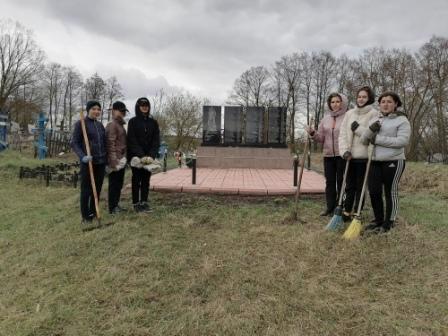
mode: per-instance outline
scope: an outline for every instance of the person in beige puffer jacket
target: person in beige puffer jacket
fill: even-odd
[[[346,184],[346,195],[344,205],[344,211],[343,216],[344,220],[350,220],[352,212],[357,209],[359,204],[368,156],[368,147],[362,141],[361,137],[369,125],[369,121],[380,113],[372,106],[375,100],[374,92],[370,87],[364,86],[358,90],[357,94],[356,107],[347,112],[342,122],[339,134],[339,150],[344,160],[350,160]]]

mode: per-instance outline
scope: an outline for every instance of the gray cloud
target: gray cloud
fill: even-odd
[[[118,66],[100,66],[96,67],[98,72],[104,79],[115,75],[123,88],[124,95],[129,99],[136,99],[143,96],[154,96],[158,91],[162,89],[166,92],[170,92],[177,89],[171,85],[170,85],[165,77],[159,76],[152,78],[148,78],[146,74],[140,70],[135,68],[125,68]]]
[[[448,36],[446,21],[448,14],[448,3],[444,0],[428,0],[423,2],[418,0],[372,1],[343,0],[336,2],[327,0],[285,1],[254,0],[242,1],[233,0],[149,1],[140,0],[129,2],[98,0],[59,1],[55,0],[17,0],[20,7],[32,8],[43,16],[61,24],[70,29],[80,29],[98,38],[138,49],[143,55],[147,55],[146,64],[128,64],[130,68],[145,69],[155,64],[151,77],[163,76],[174,85],[179,80],[183,85],[216,97],[224,97],[238,75],[252,65],[270,65],[283,55],[300,50],[315,50],[326,49],[336,53],[356,54],[366,47],[377,46],[416,49],[434,34]],[[130,93],[140,90],[129,79]],[[163,80],[147,83],[141,80],[148,85],[168,84]],[[131,78],[129,74],[122,73],[123,78]]]

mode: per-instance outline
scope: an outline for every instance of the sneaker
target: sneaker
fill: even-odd
[[[141,204],[140,202],[140,207],[142,212],[149,213],[153,211],[147,202],[142,202]]]
[[[122,212],[128,212],[128,209],[126,208],[124,208],[119,205],[117,205],[117,208]]]
[[[366,226],[364,230],[367,232],[372,233],[381,233],[382,231],[382,223],[380,222],[372,221],[367,225]]]
[[[82,218],[81,223],[81,224],[85,225],[89,225],[93,222],[93,218],[89,217],[87,218]]]
[[[123,212],[120,207],[117,206],[108,212],[112,215],[116,215],[122,212]]]
[[[351,221],[352,219],[352,218],[351,214],[345,211],[342,214],[343,221],[346,222]]]
[[[88,231],[92,230],[95,226],[93,220],[93,218],[89,216],[88,218],[82,218],[81,223],[81,230],[84,231]]]
[[[320,216],[331,216],[333,215],[333,211],[328,209],[325,210],[320,213]]]
[[[139,203],[135,203],[137,204],[133,204],[134,211],[137,212],[137,213],[142,211],[141,204]]]
[[[394,222],[389,220],[386,220],[382,225],[382,229],[385,233],[386,232],[390,231],[391,227],[392,229],[394,225]]]
[[[90,213],[92,214],[89,214],[87,218],[82,218],[81,223],[84,224],[90,224],[93,220],[94,219],[96,218],[96,214],[94,213]]]

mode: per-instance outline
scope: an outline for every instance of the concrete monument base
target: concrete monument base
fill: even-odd
[[[197,148],[197,168],[218,168],[222,169],[235,168],[277,169],[293,169],[293,158],[288,148],[267,148],[245,147],[223,147],[201,146]]]

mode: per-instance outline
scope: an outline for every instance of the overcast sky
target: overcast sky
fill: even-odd
[[[226,1],[212,0],[130,0],[126,1],[108,0],[0,0],[0,18],[10,18],[16,20],[35,31],[35,38],[50,60],[66,65],[75,65],[85,77],[96,71],[103,77],[116,75],[124,88],[128,99],[151,94],[160,87],[182,87],[196,94],[210,98],[212,103],[221,104],[226,99],[236,78],[251,66],[262,65],[271,66],[280,56],[297,51],[329,50],[335,54],[357,55],[367,47],[378,46],[417,49],[433,35],[448,37],[448,0],[378,0],[374,1],[344,0],[292,0],[282,1],[230,0]]]

